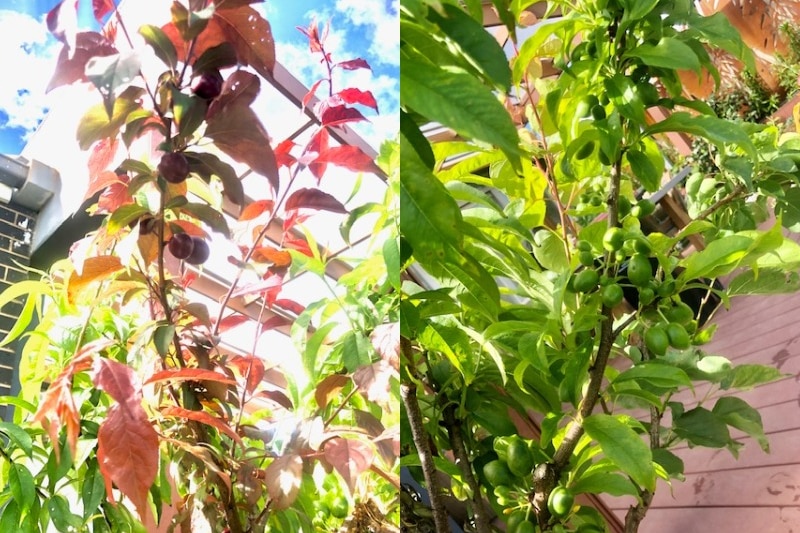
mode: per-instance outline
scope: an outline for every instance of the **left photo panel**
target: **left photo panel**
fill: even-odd
[[[399,69],[399,0],[363,4],[350,0],[299,1],[219,0],[11,0],[0,5],[1,65],[10,75],[0,92],[0,531],[51,532],[400,532],[400,410]]]

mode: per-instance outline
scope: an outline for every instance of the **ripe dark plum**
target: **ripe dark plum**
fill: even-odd
[[[158,170],[161,175],[168,182],[176,184],[181,183],[187,179],[190,170],[188,161],[184,154],[177,152],[170,152],[163,155],[158,165]]]
[[[172,255],[179,259],[187,259],[194,252],[194,242],[193,237],[185,233],[177,233],[173,235],[168,244],[168,249]]]
[[[213,70],[215,71],[205,72],[193,79],[191,89],[193,94],[199,97],[207,100],[211,100],[217,97],[221,92],[223,86],[224,80],[219,71]]]
[[[185,259],[186,262],[194,265],[199,265],[205,262],[210,257],[210,249],[206,241],[199,237],[195,236],[191,237],[193,245],[192,251]]]

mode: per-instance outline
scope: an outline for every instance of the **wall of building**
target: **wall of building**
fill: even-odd
[[[0,291],[4,290],[9,286],[28,277],[25,267],[29,265],[30,259],[32,234],[36,220],[36,213],[18,204],[13,202],[9,204],[0,204]],[[0,396],[10,394],[17,389],[13,384],[18,357],[16,350],[18,342],[14,342],[0,348]],[[15,323],[24,302],[16,301],[3,306],[0,310],[0,339],[6,336]]]

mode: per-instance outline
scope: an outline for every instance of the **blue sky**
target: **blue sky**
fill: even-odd
[[[314,18],[322,25],[330,20],[331,28],[327,46],[337,61],[359,57],[367,59],[373,71],[355,71],[346,73],[348,85],[371,90],[379,102],[380,116],[366,113],[371,122],[360,129],[366,138],[388,138],[397,130],[399,83],[399,47],[398,0],[270,0],[253,6],[263,11],[271,25],[276,44],[278,60],[308,86],[320,76],[318,56],[312,57],[307,50],[307,40],[295,27],[306,26]],[[5,76],[0,88],[0,154],[16,154],[22,152],[26,136],[33,131],[44,116],[51,102],[44,90],[52,74],[56,58],[61,46],[47,32],[43,17],[59,0],[1,0],[0,8],[0,71],[15,75]],[[82,27],[87,27],[93,23],[90,0],[80,0]]]

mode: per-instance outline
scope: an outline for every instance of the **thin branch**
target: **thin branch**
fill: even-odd
[[[442,495],[436,475],[436,471],[431,450],[424,427],[422,416],[416,396],[417,386],[412,383],[402,383],[400,387],[400,395],[406,410],[413,438],[420,460],[431,504],[435,526],[437,533],[447,533],[449,528],[446,509],[442,500]]]
[[[707,218],[716,211],[742,197],[746,191],[745,184],[739,183],[730,193],[699,214],[694,220],[703,220]]]
[[[460,469],[463,477],[471,489],[472,495],[471,501],[474,517],[476,533],[491,533],[490,518],[486,510],[479,485],[474,475],[466,448],[462,433],[462,422],[456,415],[456,405],[452,403],[443,408],[443,423],[448,433],[450,444],[456,459],[456,463]]]

